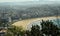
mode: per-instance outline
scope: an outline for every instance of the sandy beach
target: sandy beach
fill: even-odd
[[[28,25],[33,22],[36,21],[40,20],[41,22],[42,19],[45,20],[57,19],[57,17],[53,16],[52,17],[48,17],[36,18],[28,19],[19,21],[12,24],[13,25],[18,27],[22,26],[24,30],[27,29],[27,25]],[[58,17],[59,19],[60,17],[60,16]]]

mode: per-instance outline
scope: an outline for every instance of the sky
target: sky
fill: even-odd
[[[0,2],[23,2],[34,1],[39,1],[37,0],[0,0]]]
[[[0,0],[0,2],[23,2],[34,1],[39,1],[43,2],[48,1],[60,1],[60,0]]]

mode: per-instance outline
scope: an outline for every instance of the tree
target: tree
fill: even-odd
[[[32,25],[31,32],[31,36],[41,36],[40,31],[40,26],[36,25],[34,25],[33,27]]]
[[[53,22],[48,20],[47,21],[43,21],[43,19],[41,23],[42,27],[42,30],[41,31],[45,34],[49,36],[49,35],[53,36],[57,36],[58,34],[56,33],[59,33],[59,29],[56,25],[55,26]]]
[[[31,36],[31,31],[27,30],[26,29],[26,34],[27,36]]]

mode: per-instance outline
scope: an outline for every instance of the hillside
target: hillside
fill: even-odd
[[[6,16],[10,14],[12,17],[17,16],[22,19],[26,19],[39,17],[43,17],[52,16],[56,16],[58,14],[60,17],[60,5],[51,5],[53,4],[47,5],[49,4],[41,5],[36,4],[33,6],[29,5],[31,6],[27,5],[23,6],[24,5],[15,5],[17,6],[11,5],[13,6],[10,5],[0,6],[0,13],[6,13],[8,14],[3,16],[5,16],[8,17]],[[12,14],[13,15],[11,15],[11,14]]]

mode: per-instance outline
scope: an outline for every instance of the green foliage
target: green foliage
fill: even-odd
[[[8,34],[11,34],[12,36],[19,35],[17,36],[22,35],[24,34],[24,31],[22,31],[22,27],[20,27],[12,26],[12,28],[8,28],[7,33]],[[8,33],[8,32],[9,32],[10,33]]]
[[[27,30],[26,32],[27,36],[42,36],[40,29],[40,26],[36,25],[32,25],[31,30],[32,31]]]
[[[57,36],[59,32],[59,28],[55,25],[54,24],[53,22],[48,20],[49,21],[43,21],[43,19],[41,23],[42,27],[42,30],[41,31],[47,35],[50,36],[48,35]]]
[[[27,36],[43,36],[43,34],[46,34],[46,36],[50,36],[48,35],[55,36],[59,36],[60,32],[59,33],[59,28],[51,21],[47,20],[47,21],[42,20],[41,24],[42,28],[40,31],[40,26],[36,25],[32,25],[31,30],[32,31],[27,30],[26,32]]]
[[[26,31],[27,36],[31,36],[31,31],[27,30]]]
[[[34,36],[40,36],[40,28],[37,24],[36,26],[32,26],[31,31],[31,35]]]
[[[47,20],[47,21],[42,20],[41,24],[42,28],[41,30],[40,27],[41,26],[36,25],[32,25],[31,30],[32,31],[26,30],[27,31],[22,31],[22,27],[20,27],[12,26],[12,28],[8,28],[7,32],[9,32],[5,35],[8,36],[15,36],[15,35],[19,36],[19,35],[23,36],[27,35],[28,36],[43,36],[43,34],[46,34],[47,36],[51,35],[52,36],[60,36],[59,28],[51,21]]]

